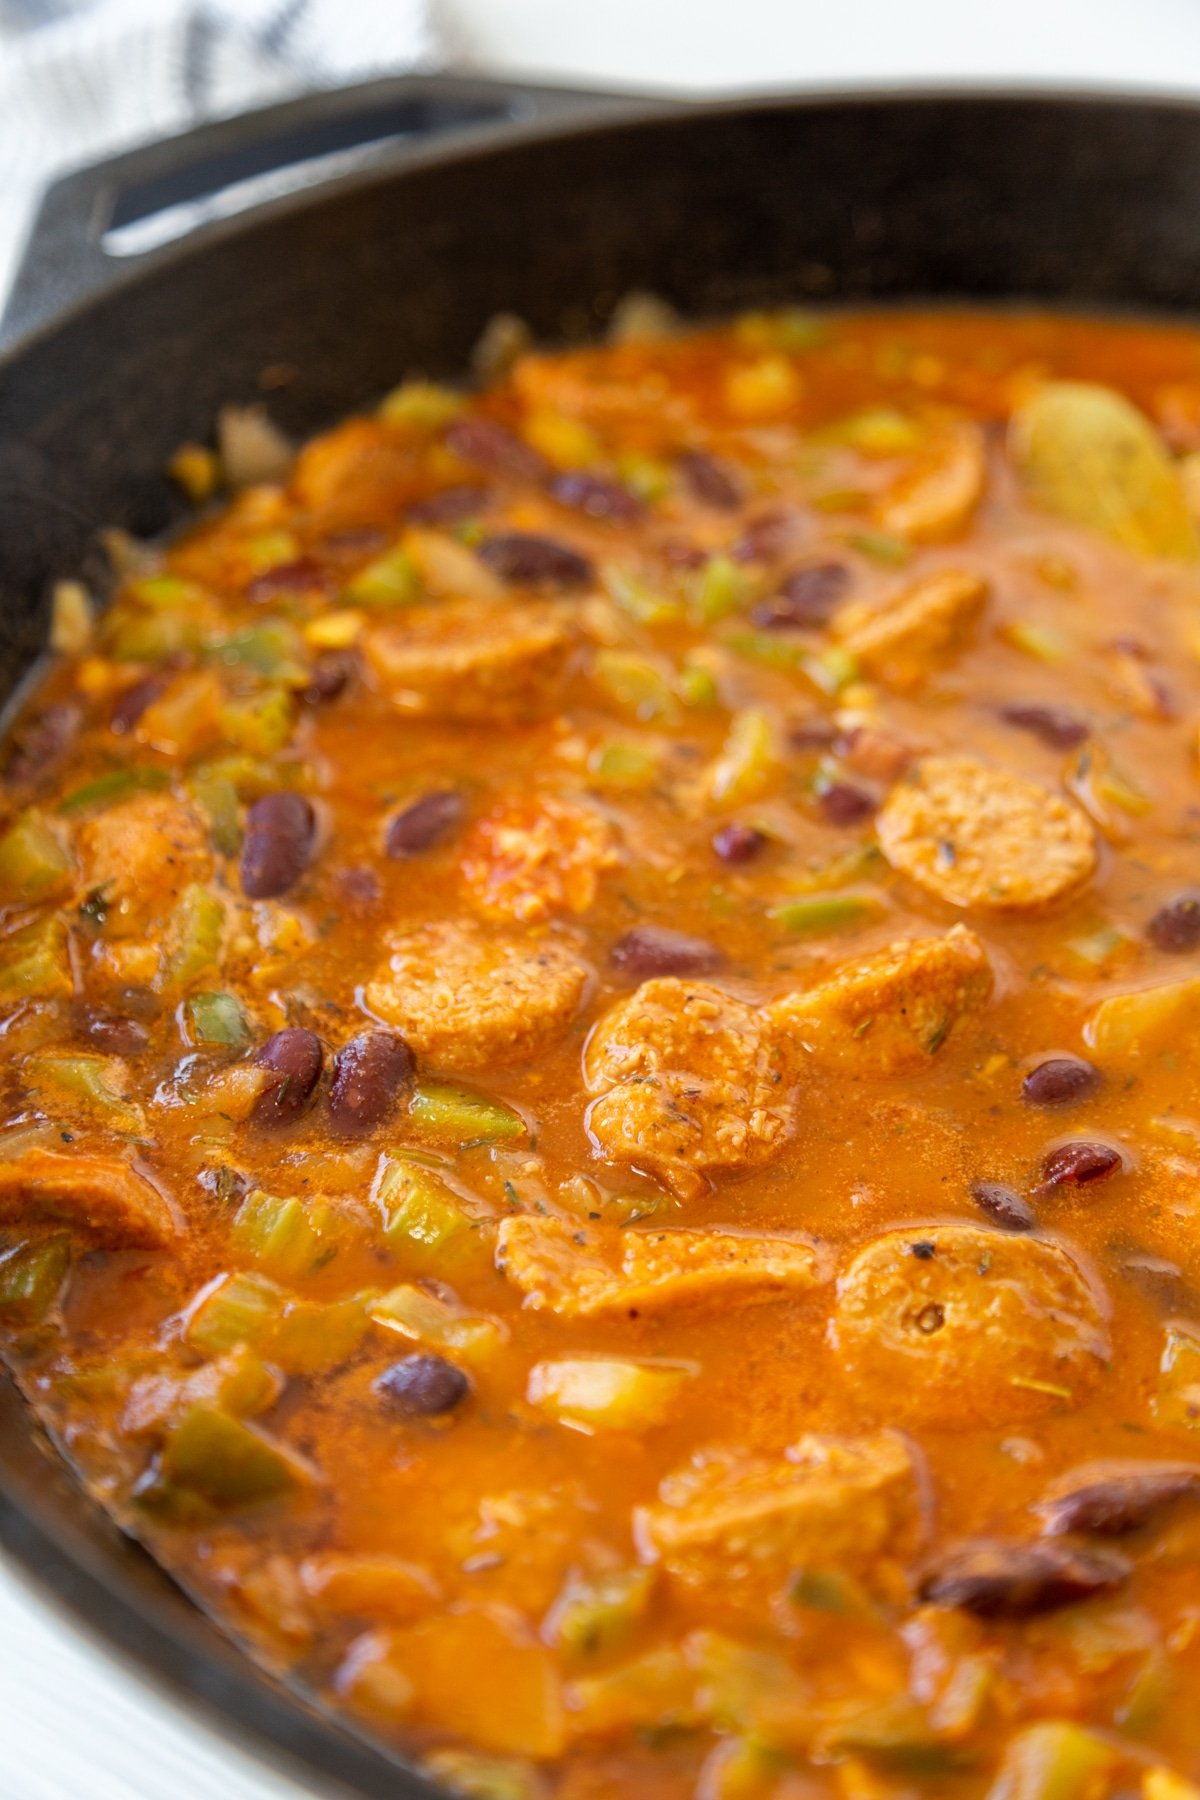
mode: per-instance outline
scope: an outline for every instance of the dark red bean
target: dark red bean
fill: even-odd
[[[48,707],[40,716],[19,727],[14,737],[15,747],[5,767],[5,781],[12,787],[27,786],[38,779],[63,757],[78,733],[82,720],[82,710],[70,701]]]
[[[123,735],[133,730],[146,710],[164,691],[167,682],[162,675],[151,675],[122,690],[115,700],[109,716],[109,728],[115,735]]]
[[[1076,715],[1063,708],[1048,705],[1023,704],[1007,706],[1001,709],[1001,716],[1006,722],[1032,734],[1049,747],[1056,749],[1069,749],[1082,743],[1090,734],[1090,727]]]
[[[834,826],[847,827],[861,823],[873,815],[876,809],[876,800],[864,790],[846,782],[833,782],[817,796],[819,807],[825,819]]]
[[[466,800],[458,790],[448,789],[431,792],[408,806],[392,819],[386,835],[386,853],[392,859],[403,859],[426,852],[442,842],[460,828],[466,816]]]
[[[768,839],[765,833],[756,828],[734,821],[718,829],[712,839],[713,852],[724,862],[737,865],[746,863],[756,858],[767,845]]]
[[[732,546],[731,554],[735,560],[742,562],[770,562],[779,560],[800,546],[804,535],[803,519],[796,511],[784,508],[776,508],[752,521]]]
[[[455,420],[446,431],[445,444],[461,459],[517,480],[539,482],[549,474],[549,466],[541,455],[506,428],[495,421],[475,415],[467,415]]]
[[[1074,1104],[1095,1092],[1102,1080],[1100,1069],[1084,1059],[1073,1056],[1050,1057],[1034,1067],[1025,1077],[1022,1086],[1023,1097],[1031,1104],[1043,1107],[1053,1107]]]
[[[783,580],[776,594],[751,609],[751,620],[762,629],[817,629],[828,623],[844,597],[852,578],[848,568],[837,562],[825,562],[795,569]]]
[[[623,523],[634,523],[643,517],[645,509],[641,500],[627,488],[609,477],[585,471],[573,470],[554,477],[548,484],[550,495],[561,504],[599,520]]]
[[[240,861],[242,887],[247,897],[258,899],[281,895],[295,885],[311,859],[315,830],[315,816],[308,799],[288,791],[277,791],[261,797],[249,809]]]
[[[984,1618],[1020,1618],[1051,1611],[1118,1587],[1129,1576],[1131,1565],[1125,1557],[1109,1550],[1084,1550],[1042,1540],[1028,1541],[983,1540],[959,1545],[926,1570],[918,1585],[919,1598],[925,1603],[958,1608]]]
[[[290,1027],[276,1031],[257,1051],[253,1061],[268,1072],[268,1078],[255,1104],[253,1116],[257,1123],[271,1125],[290,1123],[299,1115],[309,1100],[320,1076],[323,1063],[323,1048],[317,1035],[308,1029]]]
[[[443,1357],[430,1353],[415,1353],[404,1357],[382,1372],[374,1383],[375,1392],[394,1410],[410,1416],[438,1416],[453,1410],[465,1400],[471,1391],[471,1382],[462,1370]]]
[[[323,651],[315,660],[309,682],[300,692],[300,699],[307,705],[321,705],[330,703],[343,693],[358,668],[358,659],[353,649]]]
[[[1147,936],[1156,949],[1169,954],[1189,953],[1200,947],[1200,893],[1186,892],[1175,897],[1156,912],[1146,928]]]
[[[414,1059],[408,1043],[398,1034],[381,1030],[367,1030],[343,1045],[335,1057],[329,1100],[330,1117],[336,1129],[348,1133],[365,1132],[386,1117],[401,1090],[410,1082],[414,1069]]]
[[[677,457],[677,466],[693,497],[702,504],[717,510],[730,511],[737,509],[743,498],[742,486],[729,468],[706,452],[695,450],[685,450]]]
[[[489,490],[481,486],[461,484],[447,488],[410,504],[406,510],[406,517],[410,522],[425,525],[454,525],[476,516],[488,504]]]
[[[970,1194],[981,1210],[1007,1231],[1029,1231],[1036,1225],[1036,1215],[1027,1201],[1012,1188],[1002,1183],[981,1180],[971,1183]]]
[[[477,553],[485,564],[506,583],[521,585],[575,588],[589,585],[595,577],[591,563],[577,551],[555,539],[530,533],[512,532],[488,537],[478,547]]]
[[[327,592],[332,585],[328,572],[312,558],[302,557],[275,565],[253,578],[247,588],[247,599],[254,604],[267,603],[282,597],[314,591]]]
[[[1060,1481],[1033,1509],[1044,1519],[1044,1529],[1051,1535],[1082,1532],[1108,1536],[1124,1535],[1144,1527],[1157,1515],[1181,1499],[1200,1495],[1200,1465],[1181,1463],[1121,1461],[1116,1459],[1083,1467]]]
[[[638,981],[652,977],[698,975],[715,970],[725,961],[719,949],[707,941],[661,926],[649,924],[632,928],[614,943],[610,952],[611,965],[624,975]]]
[[[72,1021],[78,1034],[86,1040],[93,1048],[106,1054],[124,1057],[134,1056],[145,1050],[149,1042],[149,1033],[145,1025],[135,1019],[76,1002],[72,1010]]]
[[[1043,1188],[1050,1189],[1062,1185],[1079,1186],[1107,1178],[1123,1167],[1123,1156],[1114,1146],[1098,1142],[1071,1141],[1056,1148],[1048,1153],[1042,1164]]]

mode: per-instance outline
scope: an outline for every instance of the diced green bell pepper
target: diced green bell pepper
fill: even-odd
[[[111,770],[70,793],[60,804],[58,810],[62,815],[70,815],[97,807],[109,805],[134,793],[146,791],[162,791],[170,785],[170,775],[166,770],[155,766]]]
[[[0,1255],[0,1317],[8,1323],[26,1327],[41,1324],[55,1303],[70,1270],[72,1250],[71,1237],[67,1234],[57,1234],[48,1238],[18,1245]]]
[[[248,1044],[250,1036],[249,1025],[239,1001],[231,994],[219,992],[206,992],[191,996],[184,1006],[188,1042],[238,1048]]]
[[[42,1052],[29,1057],[24,1064],[24,1074],[31,1087],[37,1090],[48,1088],[81,1105],[115,1130],[135,1133],[145,1130],[145,1116],[140,1106],[128,1100],[122,1090],[118,1059],[96,1054],[68,1054],[56,1052]]]
[[[375,1185],[374,1197],[383,1221],[383,1237],[387,1248],[438,1272],[447,1271],[472,1258],[491,1260],[491,1242],[481,1220],[471,1217],[460,1200],[435,1171],[410,1158],[401,1155],[385,1158]]]
[[[190,1345],[208,1355],[219,1355],[243,1343],[258,1349],[282,1317],[287,1298],[283,1289],[265,1276],[251,1273],[225,1275],[201,1293],[186,1315],[184,1336]]]
[[[654,1571],[641,1566],[602,1573],[593,1577],[573,1576],[554,1604],[546,1622],[546,1633],[565,1651],[576,1659],[605,1654],[624,1643],[647,1613],[654,1585]]]
[[[167,984],[178,987],[185,986],[219,963],[225,926],[225,911],[222,902],[212,891],[200,884],[191,884],[184,891],[170,921],[168,940],[171,946],[165,956],[163,971]]]
[[[420,597],[421,587],[417,566],[410,552],[403,545],[396,545],[369,563],[354,576],[344,591],[344,599],[352,605],[383,609],[410,605]]]
[[[73,991],[66,926],[58,916],[51,916],[25,928],[0,941],[0,1003],[36,998],[68,997]]]
[[[784,901],[771,909],[769,916],[796,935],[809,935],[847,929],[867,922],[879,916],[883,910],[883,903],[876,896],[863,894],[829,894],[801,896]]]
[[[277,1498],[312,1480],[312,1471],[289,1450],[250,1425],[211,1404],[199,1402],[188,1408],[167,1436],[162,1455],[162,1475],[167,1482],[192,1491],[216,1506],[242,1506]]]
[[[42,814],[32,809],[20,816],[0,838],[0,891],[5,897],[28,902],[42,899],[66,885],[71,873],[71,858],[52,827]]]
[[[511,1141],[526,1134],[526,1124],[515,1111],[479,1092],[439,1081],[425,1080],[415,1083],[408,1104],[408,1114],[426,1135],[438,1142],[460,1148],[482,1143]]]

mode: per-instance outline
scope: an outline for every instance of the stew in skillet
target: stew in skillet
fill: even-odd
[[[165,550],[113,539],[119,590],[102,616],[75,584],[57,592],[54,659],[10,736],[1,841],[0,1324],[21,1387],[96,1497],[251,1648],[464,1791],[490,1800],[697,1795],[702,1799],[1197,1800],[1200,1740],[1200,333],[1180,328],[1017,315],[764,313],[685,333],[632,306],[607,346],[515,357],[469,395],[414,379],[283,463],[262,420],[227,421],[224,456],[189,445],[174,469],[201,502],[227,477],[251,478]]]

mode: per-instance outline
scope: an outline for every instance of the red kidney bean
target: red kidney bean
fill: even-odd
[[[724,862],[736,865],[746,863],[756,858],[769,843],[766,834],[756,828],[734,821],[718,829],[712,839],[712,850]]]
[[[521,585],[575,588],[589,585],[594,578],[593,566],[588,559],[569,546],[549,537],[523,532],[510,532],[489,537],[478,546],[477,553],[483,562],[506,583]]]
[[[1156,949],[1169,954],[1181,954],[1193,951],[1200,946],[1200,893],[1186,892],[1175,897],[1158,910],[1147,925],[1146,934]]]
[[[635,523],[643,516],[645,509],[641,500],[627,488],[609,477],[581,470],[572,470],[554,477],[547,485],[552,497],[564,506],[580,511],[595,519],[623,523]]]
[[[723,963],[724,957],[718,948],[705,940],[657,925],[649,924],[632,928],[615,942],[610,952],[610,962],[615,969],[636,981],[659,976],[690,976],[713,971]]]
[[[26,786],[35,781],[61,759],[78,733],[82,720],[82,710],[71,702],[65,702],[47,708],[40,716],[21,726],[15,734],[15,747],[5,767],[5,781],[12,787]]]
[[[167,682],[162,675],[150,675],[123,689],[114,702],[109,718],[109,728],[115,735],[123,735],[133,730],[146,710],[164,691]]]
[[[123,1057],[134,1056],[145,1050],[149,1042],[149,1033],[145,1025],[135,1019],[77,1002],[72,1009],[72,1021],[77,1032],[94,1048],[104,1053]]]
[[[328,572],[313,558],[302,557],[270,567],[252,579],[246,590],[247,598],[252,603],[267,603],[281,597],[314,591],[327,592],[332,585]]]
[[[249,809],[240,861],[242,887],[247,897],[258,899],[280,896],[295,885],[311,859],[315,829],[315,816],[308,799],[288,791],[275,791],[260,798]]]
[[[398,1034],[381,1030],[367,1030],[350,1040],[338,1051],[334,1061],[329,1101],[330,1117],[336,1129],[348,1133],[366,1131],[382,1120],[392,1107],[399,1092],[411,1079],[414,1068],[413,1054],[406,1040]]]
[[[1032,734],[1049,747],[1056,749],[1069,749],[1082,743],[1090,734],[1090,727],[1076,715],[1063,708],[1047,705],[1029,704],[1003,706],[1000,714],[1004,721]]]
[[[409,522],[425,525],[449,525],[458,524],[477,515],[489,502],[489,490],[482,486],[462,484],[449,487],[410,504],[405,511]]]
[[[1063,1185],[1079,1186],[1107,1178],[1123,1167],[1123,1157],[1117,1149],[1108,1144],[1084,1141],[1071,1141],[1057,1147],[1045,1156],[1042,1167],[1044,1190]]]
[[[415,1353],[404,1357],[383,1371],[375,1380],[374,1391],[395,1410],[410,1416],[437,1416],[453,1410],[465,1400],[471,1391],[471,1381],[460,1368],[441,1356],[430,1353]]]
[[[753,608],[750,615],[755,625],[765,629],[818,628],[827,624],[841,602],[851,582],[850,570],[840,563],[824,562],[795,569],[787,575],[774,595]]]
[[[1030,1231],[1036,1224],[1036,1215],[1027,1201],[1011,1187],[998,1182],[980,1180],[972,1183],[970,1189],[971,1197],[984,1213],[1005,1229],[1011,1231]]]
[[[743,493],[741,484],[727,466],[706,452],[697,450],[685,450],[677,457],[677,466],[693,497],[702,504],[717,510],[729,511],[736,510],[742,502]]]
[[[982,1540],[953,1547],[939,1562],[928,1568],[917,1586],[922,1602],[961,1609],[983,1618],[1021,1618],[1057,1609],[1120,1586],[1132,1569],[1127,1558],[1111,1550],[1085,1550],[1043,1540],[1025,1541]]]
[[[475,415],[466,415],[454,421],[447,430],[445,440],[447,447],[461,459],[517,480],[539,482],[549,474],[549,466],[538,452],[498,422]]]
[[[258,1124],[272,1125],[289,1123],[297,1117],[307,1104],[320,1076],[323,1063],[323,1047],[317,1035],[308,1029],[288,1027],[277,1031],[261,1045],[254,1057],[255,1063],[268,1072],[268,1078],[254,1106],[253,1117]]]
[[[751,521],[732,547],[731,556],[739,562],[770,562],[778,560],[796,548],[803,538],[803,522],[798,512],[785,508],[776,508]]]
[[[1124,1535],[1139,1529],[1178,1500],[1200,1494],[1200,1466],[1195,1464],[1114,1460],[1085,1467],[1063,1481],[1033,1509],[1043,1518],[1045,1531],[1051,1535],[1079,1532],[1108,1536]]]
[[[320,705],[330,703],[342,694],[358,668],[358,657],[352,649],[323,651],[315,660],[309,682],[300,692],[300,699],[307,705]]]
[[[837,827],[849,827],[860,823],[872,816],[876,809],[877,802],[868,792],[849,783],[833,782],[817,796],[818,805],[827,822]]]
[[[1029,1071],[1022,1084],[1023,1097],[1031,1104],[1043,1107],[1054,1107],[1076,1103],[1096,1091],[1102,1080],[1100,1069],[1084,1059],[1073,1056],[1049,1057]]]
[[[458,790],[448,789],[431,792],[408,806],[392,819],[386,835],[386,854],[393,859],[404,859],[427,851],[439,844],[462,826],[467,811],[465,797]]]

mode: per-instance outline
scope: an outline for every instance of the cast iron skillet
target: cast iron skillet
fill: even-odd
[[[180,507],[161,471],[179,441],[204,435],[220,403],[262,397],[285,427],[304,433],[369,400],[409,370],[455,376],[489,315],[510,308],[548,339],[596,329],[622,293],[646,288],[699,315],[777,299],[1034,301],[1083,307],[1200,312],[1200,102],[1046,94],[889,94],[765,99],[684,108],[482,82],[410,78],[320,95],[126,156],[62,182],[47,195],[3,331],[13,340],[0,362],[0,694],[14,689],[41,645],[48,582],[94,566],[96,527],[115,522],[143,535],[168,528]],[[297,1762],[321,1791],[415,1800],[429,1785],[257,1671],[83,1496],[44,1449],[11,1387],[0,1378],[0,1545],[108,1643],[295,1773]],[[304,157],[333,155],[366,144],[366,163],[139,258],[117,261],[105,251],[152,214]]]

